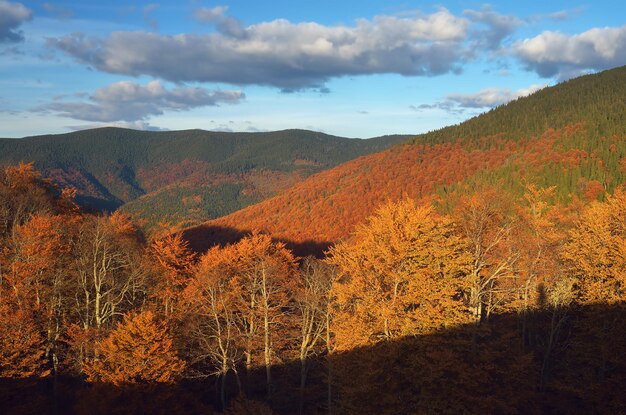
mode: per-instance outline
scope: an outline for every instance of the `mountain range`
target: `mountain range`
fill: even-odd
[[[365,154],[376,152],[410,139],[402,135],[378,137],[365,140],[344,138],[306,130],[289,130],[273,132],[245,133],[215,132],[198,130],[154,132],[131,130],[111,127],[80,131],[64,134],[27,137],[20,139],[0,139],[0,166],[30,161],[47,177],[60,186],[71,186],[78,190],[78,203],[95,210],[110,210],[120,209],[129,213],[149,229],[157,225],[175,227],[197,223],[227,214],[264,199],[302,180],[312,174]]]
[[[626,66],[595,74],[579,77],[513,101],[459,124],[415,136],[397,135],[365,139],[351,139],[303,130],[251,133],[214,132],[199,130],[152,132],[113,128],[103,128],[62,134],[0,140],[0,164],[14,164],[20,161],[30,161],[57,185],[76,187],[80,204],[98,210],[121,210],[129,213],[147,229],[183,229],[195,248],[202,250],[216,241],[231,241],[252,230],[260,230],[316,253],[346,236],[385,202],[406,197],[434,202],[443,210],[454,208],[454,199],[487,187],[499,189],[519,198],[529,184],[555,188],[555,196],[564,203],[585,199],[601,198],[626,179]]]

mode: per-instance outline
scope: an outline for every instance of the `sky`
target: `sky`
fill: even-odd
[[[319,0],[211,1],[189,0],[144,2],[138,1],[0,1],[0,138],[66,132],[109,125],[148,130],[272,131],[293,128],[308,129],[341,136],[364,138],[389,134],[417,134],[459,122],[534,91],[579,76],[626,64],[626,4],[623,0],[565,1],[495,1],[488,3],[465,0],[434,2],[396,0]]]

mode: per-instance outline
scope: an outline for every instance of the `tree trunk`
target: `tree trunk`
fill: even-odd
[[[264,314],[264,341],[265,345],[264,349],[265,367],[266,371],[267,391],[267,396],[268,402],[271,398],[272,390],[271,365],[271,347],[269,333],[269,319],[267,307]]]
[[[306,357],[301,355],[300,358],[301,365],[300,368],[300,377],[299,400],[299,414],[302,415],[304,412],[304,405],[305,391],[307,375],[308,369]]]

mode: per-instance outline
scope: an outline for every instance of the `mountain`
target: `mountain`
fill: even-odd
[[[121,208],[150,226],[163,222],[176,225],[197,223],[227,214],[264,199],[312,174],[365,154],[373,153],[407,140],[410,136],[385,136],[365,140],[343,138],[312,131],[296,130],[256,133],[213,132],[200,130],[153,132],[114,128],[101,128],[64,134],[29,137],[19,139],[0,139],[0,165],[34,161],[37,168],[59,185],[77,187],[79,202],[95,209],[113,210]]]
[[[455,195],[471,193],[475,189],[491,185],[520,197],[529,183],[544,187],[554,186],[559,201],[566,203],[579,199],[602,198],[604,193],[623,183],[626,175],[626,66],[570,80],[499,107],[462,123],[415,137],[411,143],[397,146],[381,152],[361,157],[315,175],[276,196],[229,215],[186,230],[187,236],[198,249],[203,249],[214,240],[222,240],[222,234],[234,236],[256,228],[304,249],[324,247],[346,236],[382,203],[404,197],[437,199],[442,209],[448,208]]]

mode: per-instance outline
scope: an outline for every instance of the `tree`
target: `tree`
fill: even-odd
[[[98,330],[116,316],[120,316],[143,297],[143,280],[145,272],[138,257],[140,251],[137,230],[127,216],[120,214],[114,214],[110,216],[86,216],[80,226],[73,248],[75,255],[73,270],[76,277],[77,312],[85,330],[94,327]]]
[[[626,236],[626,192],[617,190],[613,196],[608,196],[606,203],[594,202],[584,209],[579,220],[574,229],[570,232],[568,241],[563,249],[562,256],[567,262],[570,274],[577,278],[580,289],[580,294],[584,302],[590,303],[599,302],[616,303],[626,299]]]
[[[457,295],[464,286],[465,276],[470,270],[470,259],[466,253],[467,243],[455,234],[455,226],[449,218],[437,215],[430,206],[417,206],[410,198],[400,202],[385,205],[363,225],[358,228],[350,241],[340,243],[330,250],[331,257],[329,261],[338,266],[338,278],[332,289],[336,313],[333,325],[338,349],[345,350],[360,345],[375,343],[382,340],[389,340],[405,335],[413,335],[465,321],[465,310]]]
[[[0,239],[9,234],[13,228],[28,221],[34,213],[53,213],[57,207],[54,200],[53,189],[49,181],[41,178],[41,174],[35,169],[33,163],[20,163],[16,166],[6,166],[0,174]]]
[[[241,392],[241,387],[237,369],[237,365],[241,357],[240,347],[241,339],[238,332],[235,301],[237,297],[236,288],[231,283],[234,273],[233,265],[237,263],[236,251],[231,247],[224,248],[214,247],[203,256],[190,283],[184,292],[185,301],[187,306],[189,334],[191,338],[190,345],[190,356],[193,367],[200,364],[200,368],[192,367],[191,376],[196,377],[217,376],[220,382],[219,394],[222,410],[226,405],[225,388],[227,374],[232,371],[235,375]],[[211,369],[206,371],[203,364],[208,364]]]
[[[64,314],[68,311],[68,300],[67,296],[68,282],[66,267],[70,261],[70,245],[68,241],[68,235],[76,220],[70,215],[49,215],[35,214],[29,221],[21,225],[16,226],[12,233],[9,246],[10,270],[6,275],[5,282],[11,286],[16,307],[31,314],[39,331],[45,334],[46,341],[45,356],[51,362],[56,383],[59,361],[59,340],[65,328]]]
[[[84,368],[85,374],[90,382],[98,382],[111,383],[117,386],[128,384],[135,384],[172,383],[178,379],[185,366],[184,362],[176,356],[173,346],[173,341],[167,330],[165,324],[158,322],[154,312],[147,311],[137,314],[126,314],[123,320],[98,346],[99,353],[98,357],[87,361]]]
[[[364,224],[360,226],[350,240],[340,243],[330,250],[330,262],[337,266],[337,277],[331,288],[333,312],[332,329],[334,336],[333,342],[336,352],[349,352],[344,359],[337,358],[333,365],[334,379],[340,386],[338,404],[342,413],[358,413],[359,407],[385,408],[390,413],[398,411],[397,396],[403,393],[402,376],[395,376],[399,369],[394,367],[404,357],[395,345],[403,342],[405,338],[424,336],[471,321],[461,294],[467,287],[466,276],[472,268],[466,242],[457,235],[455,224],[447,217],[438,215],[430,206],[418,206],[410,198],[397,203],[390,203],[382,207]],[[411,367],[429,367],[428,354],[411,355]],[[384,387],[385,393],[376,395],[376,402],[363,402],[375,396],[370,391]],[[363,351],[355,353],[354,348]],[[367,357],[359,358],[359,353]]]
[[[602,411],[611,412],[611,405],[620,405],[609,388],[604,386],[620,380],[617,368],[625,366],[626,346],[624,335],[626,326],[623,314],[625,312],[626,288],[626,193],[622,190],[616,190],[613,196],[608,196],[605,203],[594,201],[582,211],[579,220],[569,234],[561,254],[565,262],[568,275],[574,279],[574,286],[578,301],[594,311],[584,314],[576,323],[576,330],[570,339],[571,353],[579,364],[590,369],[582,379],[576,379],[595,397],[601,397],[603,407]],[[622,314],[611,313],[611,309],[620,310]],[[594,344],[594,349],[589,348],[588,344]]]
[[[480,322],[489,317],[492,312],[502,303],[510,289],[509,285],[506,280],[516,279],[515,267],[521,253],[512,247],[513,236],[517,226],[516,217],[512,211],[512,207],[506,199],[494,189],[474,193],[471,197],[462,199],[455,213],[456,220],[460,225],[464,238],[468,241],[472,264],[469,276],[470,283],[467,295],[470,308],[476,322]]]
[[[12,309],[6,305],[0,305],[0,378],[15,378],[44,377],[50,374],[46,353],[46,340],[39,330],[31,315],[25,311]]]
[[[168,236],[155,240],[150,247],[150,253],[155,261],[155,268],[156,280],[153,285],[154,295],[161,303],[166,318],[173,315],[180,300],[180,297],[184,289],[189,282],[195,260],[195,255],[189,248],[188,242],[183,239],[181,233],[166,235]]]
[[[241,296],[238,302],[239,314],[242,318],[243,330],[247,337],[248,344],[245,351],[246,361],[246,368],[250,367],[252,356],[252,347],[257,329],[257,323],[261,325],[263,351],[263,363],[266,371],[267,389],[267,398],[271,399],[272,389],[271,367],[273,353],[274,331],[285,317],[283,309],[288,303],[292,289],[295,260],[290,251],[286,249],[284,244],[280,242],[273,242],[270,236],[256,232],[244,238],[234,246],[236,250],[238,259],[237,265],[237,274],[233,282]]]
[[[327,339],[329,327],[329,311],[330,289],[332,285],[334,271],[333,267],[326,263],[311,257],[307,257],[302,261],[299,274],[300,279],[295,295],[296,308],[300,318],[299,324],[300,328],[299,348],[300,370],[300,414],[304,409],[304,397],[308,371],[308,359],[319,350],[318,345]]]

